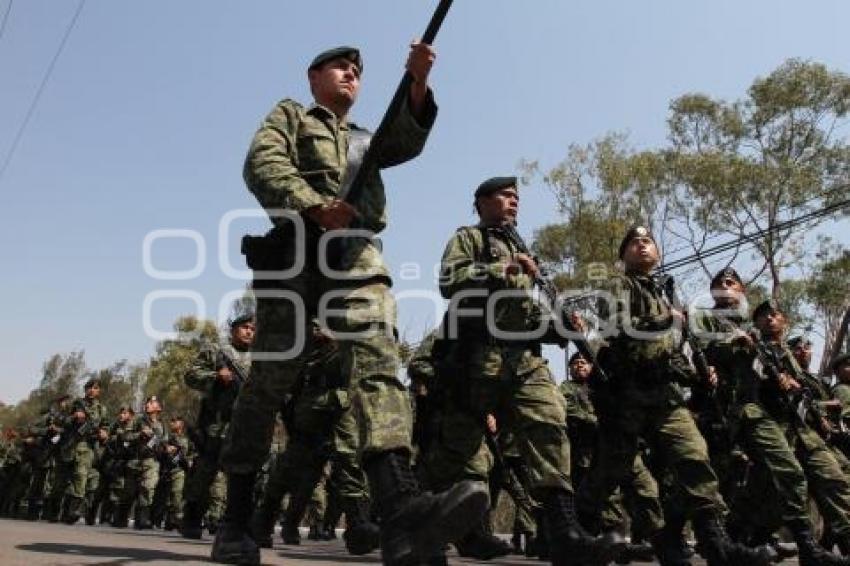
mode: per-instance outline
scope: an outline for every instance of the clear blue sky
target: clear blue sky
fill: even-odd
[[[278,99],[286,96],[309,102],[305,81],[305,65],[320,49],[339,44],[359,45],[365,58],[364,85],[353,118],[363,125],[375,126],[401,74],[408,42],[422,31],[436,2],[387,0],[348,2],[340,0],[229,2],[205,0],[126,2],[87,0],[0,185],[0,313],[4,385],[0,399],[15,403],[38,382],[42,362],[53,353],[85,348],[89,367],[102,367],[117,359],[146,360],[155,344],[142,330],[142,305],[147,294],[158,289],[200,292],[212,317],[222,296],[243,287],[244,281],[229,278],[217,267],[218,222],[227,211],[256,206],[240,179],[243,156],[256,125]],[[663,145],[668,101],[684,92],[697,91],[728,99],[740,98],[754,77],[768,73],[789,57],[807,58],[850,72],[850,44],[845,40],[850,4],[842,0],[801,2],[768,0],[699,2],[586,0],[457,0],[436,43],[439,55],[432,79],[441,112],[425,153],[418,160],[385,173],[390,205],[390,228],[384,233],[389,266],[418,261],[430,271],[454,227],[472,222],[470,191],[486,176],[514,173],[519,158],[539,159],[544,166],[556,164],[570,143],[589,141],[611,130],[628,131],[637,148]],[[18,0],[13,3],[0,44],[0,159],[4,159],[77,7],[76,0]],[[146,234],[155,229],[187,229],[199,232],[206,241],[206,269],[192,281],[155,281],[143,270],[142,245]],[[154,265],[161,269],[190,269],[195,263],[194,243],[170,239],[152,247]],[[556,219],[554,201],[539,187],[523,194],[522,232]],[[401,330],[414,339],[435,319],[412,301],[401,305]],[[155,303],[153,326],[166,330],[177,314],[192,311],[190,303],[176,300]],[[241,231],[263,231],[264,221],[239,222],[228,243],[233,263],[241,265],[236,244]],[[396,289],[435,288],[427,275],[418,281],[400,282]],[[10,0],[0,0],[1,17]]]

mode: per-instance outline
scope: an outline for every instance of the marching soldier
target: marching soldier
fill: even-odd
[[[135,419],[135,411],[128,405],[120,408],[118,412],[117,418],[110,428],[106,454],[104,460],[103,474],[108,485],[108,492],[107,499],[102,506],[100,520],[101,524],[109,522],[114,528],[125,528],[128,523],[128,509],[123,514],[120,510],[127,479],[127,464],[132,455],[132,443],[130,439]]]
[[[184,537],[197,539],[202,537],[202,521],[210,506],[211,489],[215,486],[221,493],[222,502],[226,497],[226,487],[215,479],[221,470],[220,461],[221,448],[229,426],[235,400],[249,373],[251,365],[250,349],[254,341],[256,327],[253,313],[246,312],[234,317],[230,323],[230,335],[227,343],[211,345],[203,348],[184,377],[186,385],[202,393],[201,406],[194,430],[196,449],[198,453],[190,474],[186,481],[183,521],[181,532]]]
[[[724,503],[719,492],[718,480],[710,465],[707,446],[686,406],[682,388],[699,382],[691,362],[681,352],[674,325],[683,321],[683,314],[672,308],[659,283],[651,274],[659,262],[659,251],[649,230],[639,225],[629,229],[620,246],[619,256],[625,265],[625,274],[610,277],[607,296],[599,300],[599,316],[607,343],[599,350],[599,360],[611,382],[595,385],[595,405],[600,422],[600,441],[598,457],[590,477],[581,487],[591,516],[599,517],[608,499],[631,471],[642,440],[659,456],[674,475],[676,489],[681,491],[685,510],[692,521],[697,539],[710,566],[734,563],[768,564],[776,554],[766,547],[751,549],[730,540],[723,526]],[[652,543],[662,564],[682,563],[681,532],[668,532],[664,529],[652,534]],[[716,374],[709,374],[708,379],[716,381]]]
[[[382,520],[381,550],[385,563],[398,563],[439,552],[447,540],[461,535],[486,506],[486,489],[465,482],[438,496],[422,492],[410,466],[411,415],[405,389],[398,377],[395,304],[389,290],[391,279],[374,239],[352,237],[336,257],[316,257],[321,233],[349,227],[356,216],[358,225],[379,233],[386,225],[386,198],[378,170],[413,159],[422,149],[438,112],[427,80],[435,55],[429,44],[412,44],[407,69],[412,81],[398,113],[393,116],[377,154],[377,169],[368,171],[357,209],[342,199],[368,145],[370,135],[347,118],[359,92],[363,61],[357,48],[341,47],[322,52],[310,63],[307,74],[315,104],[307,108],[288,98],[276,105],[257,131],[246,158],[244,176],[248,187],[268,213],[275,227],[265,238],[243,240],[249,267],[255,270],[254,291],[258,298],[258,335],[255,350],[265,357],[254,361],[250,382],[241,390],[221,460],[228,475],[228,503],[223,528],[218,532],[211,556],[215,561],[259,564],[261,553],[248,534],[254,480],[269,452],[275,414],[300,377],[312,318],[317,315],[322,297],[331,298],[329,305],[337,314],[328,321],[331,331],[346,333],[339,350],[349,381],[351,401],[359,430],[361,462],[369,480],[375,510]],[[295,224],[306,222],[306,230],[293,230],[293,220],[279,211],[298,216]],[[262,272],[277,271],[277,277],[263,278]]]
[[[130,442],[130,458],[127,464],[127,472],[124,489],[117,512],[119,526],[125,526],[131,506],[135,505],[134,528],[140,530],[152,529],[151,514],[154,494],[159,477],[159,464],[158,457],[166,437],[165,427],[160,418],[162,406],[157,396],[149,396],[144,403],[144,414],[137,416],[129,432],[123,435],[124,439]]]
[[[32,470],[32,476],[27,493],[28,506],[27,519],[37,521],[41,515],[46,520],[55,522],[59,516],[61,501],[61,492],[55,494],[50,482],[57,464],[58,452],[63,430],[72,399],[69,395],[62,395],[53,401],[47,411],[32,425],[28,428],[23,440],[23,455]]]
[[[519,252],[520,246],[509,234],[506,224],[515,224],[519,205],[516,177],[495,177],[485,181],[475,190],[474,205],[480,219],[479,225],[459,228],[447,244],[441,262],[440,290],[444,297],[451,300],[443,337],[434,348],[439,387],[445,387],[439,428],[425,457],[426,474],[432,486],[445,488],[465,478],[486,483],[493,463],[485,441],[486,416],[492,414],[503,429],[514,435],[517,448],[530,469],[530,495],[541,503],[549,532],[552,562],[556,565],[574,560],[606,562],[622,550],[622,542],[593,538],[580,527],[576,514],[570,474],[569,443],[566,432],[565,403],[543,358],[539,338],[531,337],[540,324],[539,312],[528,293],[539,270],[534,258]],[[455,336],[451,333],[453,325],[459,329]],[[464,315],[476,311],[478,316]]]
[[[94,465],[95,452],[93,448],[97,441],[97,432],[105,416],[105,407],[100,403],[101,381],[95,377],[87,381],[84,386],[84,396],[73,403],[70,416],[64,429],[60,457],[63,463],[60,468],[63,472],[57,479],[58,484],[65,486],[64,493],[65,497],[62,516],[63,523],[75,524],[85,512],[86,485]]]

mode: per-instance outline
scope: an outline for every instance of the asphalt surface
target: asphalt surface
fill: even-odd
[[[156,566],[191,565],[210,564],[208,558],[212,539],[208,536],[200,541],[182,539],[178,534],[159,531],[136,531],[132,529],[114,529],[110,527],[90,527],[80,524],[72,526],[12,520],[0,520],[0,566],[83,565],[100,565],[121,566],[138,564]],[[304,541],[301,546],[283,546],[277,535],[275,548],[262,550],[263,565],[283,565],[322,566],[332,564],[381,564],[377,553],[360,558],[348,555],[341,541],[321,542]],[[518,557],[509,557],[484,563],[449,555],[449,564],[489,564],[509,566],[530,566],[541,562]],[[795,565],[797,561],[784,561],[783,565]],[[704,564],[703,560],[694,560],[694,566]]]

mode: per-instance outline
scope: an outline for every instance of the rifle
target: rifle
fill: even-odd
[[[232,371],[236,377],[237,385],[240,387],[247,382],[248,377],[241,368],[225,350],[220,348],[217,353],[216,365],[216,369],[220,369],[226,367]]]
[[[382,147],[386,142],[386,138],[391,124],[401,110],[413,81],[412,75],[406,71],[401,80],[381,121],[371,139],[370,143],[363,156],[362,161],[347,189],[340,194],[341,200],[355,207],[362,197],[366,182],[378,167],[378,161]],[[422,44],[432,44],[454,0],[441,0],[433,14],[421,39]],[[348,237],[332,239],[328,252],[328,259],[329,265],[338,267],[346,245]],[[351,228],[358,228],[354,223]]]
[[[708,384],[710,376],[710,371],[708,362],[702,349],[696,338],[690,331],[688,324],[684,324],[682,328],[682,336],[684,340],[688,345],[691,352],[691,360],[702,383]],[[659,279],[658,283],[668,300],[671,307],[681,312],[685,310],[683,304],[679,298],[675,281],[672,275],[664,275]]]
[[[555,313],[558,291],[553,281],[542,272],[538,271],[533,280],[535,286],[537,286],[546,298],[546,308],[554,315],[559,317],[564,327],[576,337],[570,339],[578,351],[591,365],[593,369],[591,376],[597,383],[604,384],[609,382],[610,378],[598,362],[595,354],[581,331],[573,323],[563,303],[561,307],[561,312]],[[502,226],[504,233],[520,253],[534,257],[529,248],[517,231],[513,223],[509,222]]]
[[[96,429],[93,421],[87,417],[86,419],[75,424],[67,425],[61,436],[61,438],[58,442],[58,450],[62,451],[78,441],[86,438],[92,434]]]

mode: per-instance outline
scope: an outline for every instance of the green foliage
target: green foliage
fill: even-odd
[[[176,340],[165,340],[156,345],[156,353],[150,362],[143,390],[144,396],[155,395],[161,399],[165,415],[193,415],[197,413],[199,402],[197,394],[185,385],[183,377],[203,344],[219,341],[218,331],[213,321],[201,321],[191,315],[177,320],[174,325],[174,330],[179,334]]]
[[[543,261],[564,274],[566,281],[582,280],[582,266],[597,262],[611,264],[624,227],[638,222],[650,226],[663,250],[678,257],[760,230],[772,231],[752,244],[741,245],[730,253],[697,264],[706,277],[744,254],[758,261],[749,279],[764,279],[775,298],[785,293],[800,296],[799,289],[785,289],[783,272],[790,266],[797,266],[804,257],[804,229],[774,231],[781,221],[795,218],[845,197],[850,186],[850,145],[838,136],[850,110],[850,77],[817,63],[790,59],[765,77],[756,78],[743,99],[729,103],[700,93],[688,93],[672,100],[667,122],[669,145],[659,149],[638,151],[629,146],[626,135],[610,133],[585,146],[570,145],[565,159],[545,173],[535,160],[521,163],[526,183],[539,176],[556,198],[564,223],[547,226],[536,232],[535,249]],[[818,218],[805,225],[809,229],[823,220]]]

